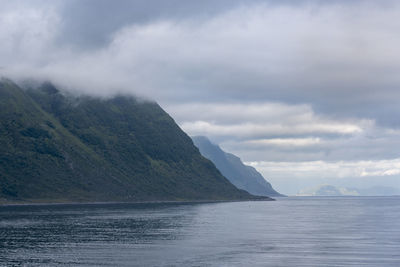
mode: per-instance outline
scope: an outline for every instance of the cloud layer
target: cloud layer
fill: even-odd
[[[2,43],[3,70],[11,73],[49,76],[64,83],[69,79],[72,86],[79,87],[92,93],[112,93],[117,89],[151,97],[160,101],[175,101],[181,99],[205,99],[254,101],[260,99],[293,103],[311,103],[317,111],[340,115],[354,115],[376,119],[380,122],[397,121],[396,117],[387,120],[384,115],[391,111],[398,112],[395,99],[399,94],[397,88],[400,79],[397,74],[400,60],[398,50],[400,39],[396,30],[399,26],[400,4],[378,5],[369,3],[321,5],[317,3],[297,5],[276,5],[251,2],[223,9],[208,16],[185,16],[179,15],[150,17],[150,11],[146,19],[133,20],[134,16],[125,15],[125,20],[109,22],[114,25],[109,29],[100,17],[90,16],[85,20],[70,9],[81,10],[87,8],[87,1],[72,2],[76,5],[61,2],[37,1],[38,5],[8,4],[3,10],[0,32]],[[97,34],[91,41],[99,44],[89,49],[82,45],[82,34],[87,33],[88,37],[98,23]],[[156,7],[139,2],[128,6],[131,10]],[[120,11],[115,4],[102,3],[108,7]],[[378,104],[386,107],[371,111]],[[78,20],[72,22],[71,17],[77,16]],[[99,92],[99,88],[108,92]]]

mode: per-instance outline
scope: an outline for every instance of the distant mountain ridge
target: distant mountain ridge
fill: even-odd
[[[362,189],[358,188],[350,187],[352,188],[344,187],[338,187],[330,185],[320,185],[315,187],[301,190],[296,196],[389,196],[400,195],[400,190],[396,188],[381,186],[376,186]]]
[[[340,188],[330,185],[321,185],[316,187],[308,189],[301,190],[297,195],[300,196],[359,196],[360,194],[357,190],[353,189],[344,188]]]
[[[46,83],[34,89],[23,89],[9,80],[0,80],[0,200],[61,202],[82,201],[150,201],[173,200],[235,200],[256,198],[245,192],[236,188],[220,173],[210,161],[202,157],[190,138],[176,124],[172,118],[155,103],[139,101],[132,97],[120,96],[108,99],[101,99],[89,97],[68,97],[61,93],[51,83]]]
[[[267,182],[261,174],[253,167],[245,165],[240,159],[240,158],[230,153],[225,152],[217,145],[212,143],[207,137],[201,136],[194,136],[192,139],[194,143],[199,149],[202,155],[212,161],[222,174],[238,188],[245,190],[253,195],[264,196],[284,196],[272,188],[271,184]]]

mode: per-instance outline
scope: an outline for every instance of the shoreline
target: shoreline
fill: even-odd
[[[253,199],[244,199],[234,200],[236,199],[228,200],[164,200],[142,201],[92,201],[94,202],[88,201],[69,201],[65,200],[59,201],[43,200],[43,202],[39,200],[37,202],[31,201],[33,202],[27,201],[14,201],[0,200],[0,207],[9,206],[39,206],[62,205],[89,205],[126,204],[185,204],[208,203],[240,202],[245,202],[252,201],[250,202],[265,201],[276,201],[276,199],[269,197]]]

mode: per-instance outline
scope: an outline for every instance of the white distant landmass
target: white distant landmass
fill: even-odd
[[[331,185],[319,185],[319,186],[302,190],[298,192],[297,196],[387,196],[400,195],[400,191],[398,188],[382,186],[377,186],[363,189],[355,188],[338,187]]]

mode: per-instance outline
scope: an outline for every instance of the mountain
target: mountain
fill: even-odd
[[[367,188],[341,187],[337,187],[330,185],[319,185],[319,186],[302,190],[296,195],[301,196],[389,196],[400,195],[400,190],[396,188],[390,187],[380,186],[376,186]]]
[[[194,143],[199,149],[202,155],[212,161],[215,165],[226,178],[239,189],[242,189],[254,195],[263,196],[283,196],[273,189],[272,187],[256,169],[250,166],[244,165],[240,158],[232,154],[224,152],[218,145],[211,143],[209,139],[203,136],[191,137]]]
[[[148,201],[171,200],[223,200],[254,199],[255,197],[234,187],[215,167],[210,161],[202,157],[190,138],[177,125],[172,118],[155,103],[140,101],[132,97],[120,96],[108,99],[101,99],[84,96],[80,97],[69,96],[62,93],[50,83],[46,83],[34,89],[23,89],[11,81],[3,79],[0,83],[0,199],[11,201],[61,202],[82,201]]]
[[[358,196],[361,194],[360,193],[357,189],[353,188],[344,188],[340,187],[340,188],[330,185],[321,185],[316,187],[302,190],[296,195],[301,196]]]

